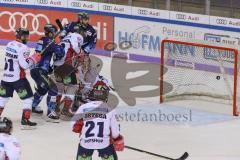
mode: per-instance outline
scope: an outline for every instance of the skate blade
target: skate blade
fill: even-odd
[[[61,120],[66,121],[71,121],[72,117],[64,115],[61,114],[60,117]]]
[[[55,123],[60,123],[60,119],[54,119],[46,118],[46,122]]]
[[[43,115],[43,113],[39,114],[41,113],[36,113],[32,112],[32,116],[42,117]]]
[[[21,130],[34,130],[38,127],[35,126],[21,125]]]

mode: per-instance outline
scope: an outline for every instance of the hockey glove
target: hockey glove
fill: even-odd
[[[123,151],[124,149],[124,139],[122,135],[120,135],[115,139],[113,139],[113,145],[116,151]]]
[[[35,53],[30,57],[28,59],[32,61],[32,64],[35,64],[41,60],[41,54],[37,52]]]
[[[74,125],[73,124],[73,128],[72,131],[76,133],[81,133],[82,128],[84,124],[82,119],[81,119],[77,121],[76,121]]]

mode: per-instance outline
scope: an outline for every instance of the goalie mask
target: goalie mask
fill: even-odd
[[[98,81],[94,86],[92,90],[89,95],[89,99],[92,100],[97,100],[107,102],[109,94],[109,89],[107,85],[102,81]]]
[[[4,118],[0,118],[0,133],[5,133],[10,134],[12,130],[12,121],[9,119],[5,117]]]

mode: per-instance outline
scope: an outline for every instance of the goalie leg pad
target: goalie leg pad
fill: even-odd
[[[73,113],[72,113],[71,109],[73,102],[74,96],[65,95],[67,96],[64,98],[64,105],[61,111],[61,115],[63,115],[66,119],[67,117],[71,117],[75,114]]]
[[[69,108],[71,108],[74,98],[74,96],[67,95],[64,99],[64,107]]]
[[[69,85],[68,87],[67,85],[66,94],[67,94],[71,97],[72,95],[74,97],[75,94],[78,89],[79,86],[77,85]],[[73,99],[75,98],[71,98]]]
[[[63,83],[57,82],[56,81],[57,91],[58,89],[58,94],[64,94],[65,92],[65,85]]]

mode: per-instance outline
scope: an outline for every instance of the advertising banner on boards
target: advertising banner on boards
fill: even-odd
[[[115,18],[114,23],[114,41],[117,46],[117,51],[122,52],[144,56],[156,57],[160,57],[160,53],[161,41],[164,39],[168,39],[187,40],[191,41],[198,40],[203,40],[208,41],[219,42],[225,45],[239,45],[240,41],[238,37],[240,37],[240,33],[238,33],[227,31],[223,31],[215,29],[202,28],[193,26],[185,26],[177,24],[173,24],[160,22],[156,22],[140,20],[136,20],[124,18]],[[123,47],[123,43],[129,46],[127,47]]]
[[[40,37],[44,35],[43,29],[45,24],[50,23],[55,24],[55,19],[60,19],[63,25],[65,25],[72,21],[76,21],[77,17],[77,12],[72,12],[56,10],[33,9],[29,8],[21,8],[21,10],[18,9],[20,8],[0,7],[0,35],[1,39],[7,40],[11,40],[15,38],[15,29],[19,27],[23,27],[29,29],[30,33],[30,41],[37,41]],[[113,17],[94,14],[90,14],[90,23],[93,25],[97,32],[98,38],[97,48],[103,48],[105,44],[109,42],[109,41],[113,41]]]

